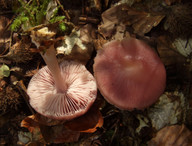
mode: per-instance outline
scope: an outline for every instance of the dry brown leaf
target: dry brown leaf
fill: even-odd
[[[106,38],[107,37],[111,37],[116,31],[116,26],[117,26],[122,23],[128,26],[132,26],[134,33],[141,35],[143,35],[146,33],[150,32],[152,28],[158,25],[165,16],[163,15],[158,14],[154,13],[149,13],[144,11],[140,11],[136,9],[132,8],[125,4],[123,4],[121,5],[115,6],[109,9],[102,13],[102,16],[103,24],[101,24],[99,28],[99,32]]]
[[[24,127],[28,129],[32,134],[33,138],[35,141],[39,141],[41,142],[46,141],[46,143],[60,143],[69,142],[73,142],[78,140],[80,135],[80,132],[69,130],[71,129],[64,128],[66,127],[62,124],[53,126],[47,126],[42,124],[37,121],[36,116],[32,115],[27,117],[21,122],[21,127]],[[47,118],[46,120],[48,120]]]
[[[69,142],[73,142],[78,141],[80,134],[80,132],[74,131],[68,129],[63,126],[64,127],[59,128],[61,127],[54,128],[54,131],[56,134],[57,130],[58,130],[62,129],[61,130],[60,132],[54,140],[54,143],[58,143]]]
[[[144,35],[146,33],[150,32],[150,30],[154,27],[158,25],[165,16],[163,15],[152,13],[145,12],[143,11],[139,11],[135,9],[131,8],[127,8],[128,17],[126,23],[130,25],[132,25],[133,28],[135,33],[139,34],[140,35]]]
[[[35,119],[35,116],[32,115],[27,117],[23,120],[22,119],[21,126],[22,127],[24,127],[28,129],[31,134],[32,132],[32,141],[30,142],[38,141],[42,143],[45,143],[44,139],[41,133],[40,126],[39,128],[39,123],[33,119]]]
[[[33,132],[34,129],[38,127],[39,129],[39,123],[35,120],[35,116],[33,115],[26,117],[23,121],[22,119],[21,126],[21,127],[25,127],[26,128],[31,132]]]
[[[149,13],[143,13],[143,18],[142,18],[135,23],[133,23],[134,32],[138,34],[143,35],[146,33],[150,32],[152,28],[157,26],[161,21],[164,17],[165,16],[159,15],[153,15]]]
[[[62,125],[50,126],[40,125],[40,128],[43,136],[46,142],[51,143],[58,143],[73,142],[78,140],[80,135],[80,132],[70,130],[64,127],[66,126]]]
[[[164,36],[160,36],[158,39],[157,46],[157,50],[161,59],[165,65],[166,66],[174,65],[177,64],[181,64],[185,62],[186,58],[180,54],[178,52],[175,48],[175,51],[172,45],[172,40],[168,37]]]
[[[39,122],[39,123],[47,126],[51,126],[63,124],[65,121],[63,120],[50,119],[50,118],[44,116],[37,113],[38,114],[33,115],[35,116],[35,120]]]
[[[112,7],[103,12],[101,16],[102,16],[103,23],[100,25],[98,29],[100,34],[105,38],[110,37],[113,35],[116,30],[115,26],[120,23],[124,20],[125,20],[127,16],[127,12],[124,10],[122,9],[127,6],[125,5],[117,5],[119,6]]]
[[[189,87],[186,87],[186,83],[190,82],[191,76],[190,66],[190,61],[188,61],[188,59],[179,53],[172,45],[172,41],[169,37],[161,36],[160,36],[157,41],[157,50],[160,57],[166,68],[167,76],[167,84],[166,84],[168,92],[169,91],[175,91],[176,88],[177,90],[176,86],[182,89],[185,89],[181,91],[184,92],[186,92],[187,95]]]
[[[87,130],[81,131],[79,132],[92,133],[96,131],[98,127],[102,127],[103,123],[103,118],[101,113],[99,112],[98,111],[99,118],[98,123],[95,125],[96,126]]]
[[[2,58],[7,58],[12,61],[19,63],[25,62],[33,59],[33,56],[35,53],[30,52],[31,41],[27,36],[23,36],[21,40],[17,40],[17,41],[14,45],[10,46],[12,47],[10,48],[8,53],[2,56],[0,56]]]
[[[151,146],[188,146],[192,145],[192,132],[183,125],[172,125],[174,126],[169,126],[165,127],[159,131],[155,137],[149,141],[148,145]]]
[[[99,110],[99,107],[96,102],[90,109],[87,113],[82,116],[67,122],[64,125],[69,129],[75,131],[79,131],[83,132],[92,133],[96,131],[99,126],[100,128],[103,124],[103,118]]]

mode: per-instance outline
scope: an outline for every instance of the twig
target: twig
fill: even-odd
[[[111,138],[110,145],[111,145],[113,141],[118,130],[118,125],[116,125],[115,128],[114,132]],[[117,120],[117,122],[118,122],[118,121]]]
[[[59,0],[56,0],[56,1],[59,5],[65,14],[68,20],[70,20],[71,19],[68,13],[61,4]]]
[[[30,107],[28,100],[29,102],[29,97],[26,92],[27,92],[27,90],[22,80],[18,81],[19,82],[15,85],[18,85],[16,86],[18,90],[19,90],[25,101],[29,109],[34,116],[35,113],[31,106]]]

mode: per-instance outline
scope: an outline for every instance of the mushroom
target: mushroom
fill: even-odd
[[[32,107],[39,113],[47,117],[55,119],[69,120],[84,114],[89,108],[96,99],[97,89],[96,82],[93,76],[85,67],[85,66],[77,62],[71,61],[64,61],[59,65],[57,61],[56,55],[56,51],[53,44],[52,45],[48,43],[50,46],[46,49],[45,53],[41,52],[42,57],[47,65],[38,71],[38,73],[33,76],[29,83],[28,87],[27,92],[30,98],[29,102]],[[36,42],[37,45],[42,43]]]
[[[126,110],[139,109],[143,109],[149,106],[155,102],[160,96],[163,92],[165,88],[166,82],[166,73],[165,68],[163,64],[158,56],[148,45],[141,41],[136,39],[127,39],[127,38],[120,41],[113,41],[108,43],[104,45],[103,49],[97,51],[97,55],[94,60],[94,63],[93,67],[94,71],[94,75],[96,79],[97,85],[101,93],[108,102],[114,105],[120,109]]]

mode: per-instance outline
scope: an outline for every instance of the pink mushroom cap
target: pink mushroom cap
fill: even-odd
[[[32,107],[39,113],[47,117],[55,119],[64,120],[69,120],[77,117],[82,115],[87,112],[90,107],[96,99],[97,89],[96,82],[93,76],[85,67],[85,66],[79,63],[71,61],[65,61],[60,64],[61,75],[63,80],[64,87],[67,86],[67,90],[57,90],[55,84],[53,77],[50,71],[47,66],[46,66],[39,70],[37,74],[34,75],[29,83],[28,87],[27,92],[30,98],[29,102]]]
[[[108,102],[123,110],[143,109],[151,105],[158,100],[160,96],[164,91],[166,84],[166,71],[164,66],[157,54],[151,49],[148,45],[141,41],[136,39],[124,39],[121,41],[113,41],[108,43],[104,45],[103,49],[99,50],[96,57],[95,57],[93,69],[94,69],[94,75],[96,79],[97,85],[101,93]]]

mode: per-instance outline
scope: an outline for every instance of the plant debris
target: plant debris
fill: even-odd
[[[192,2],[185,0],[158,0],[154,1],[146,0],[83,0],[79,1],[75,0],[67,0],[63,1],[59,0],[0,0],[0,110],[0,145],[78,145],[82,146],[87,145],[126,145],[130,146],[141,145],[157,146],[158,145],[192,145],[192,82],[192,30],[192,10]],[[166,87],[164,93],[160,96],[159,100],[149,107],[142,110],[122,110],[107,102],[100,92],[99,88],[97,88],[97,96],[95,102],[86,113],[76,118],[68,120],[54,119],[46,117],[37,112],[30,106],[29,97],[26,91],[30,80],[38,71],[46,65],[44,61],[39,53],[45,54],[48,47],[52,45],[56,54],[56,59],[60,63],[64,61],[74,61],[83,64],[90,73],[94,76],[93,64],[98,52],[103,50],[103,45],[109,42],[116,40],[120,41],[131,38],[141,40],[148,44],[160,58],[166,70]],[[111,67],[109,63],[106,67]]]

